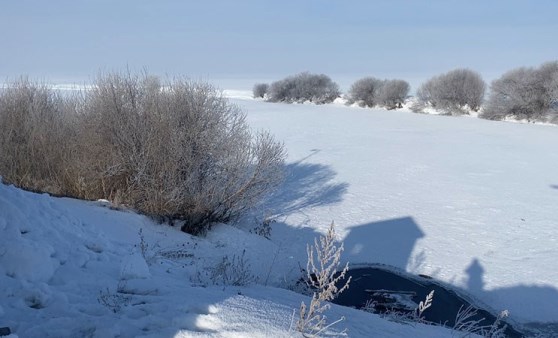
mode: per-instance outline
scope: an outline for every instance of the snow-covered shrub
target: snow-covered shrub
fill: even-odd
[[[526,119],[532,121],[556,121],[558,114],[558,61],[544,64],[538,68],[520,68],[509,71],[491,83],[490,92],[487,102],[481,117],[494,120],[499,120],[509,117],[517,119]]]
[[[308,307],[303,301],[300,307],[299,318],[296,325],[298,331],[312,336],[316,336],[321,332],[336,322],[326,325],[326,317],[322,314],[330,307],[329,302],[336,298],[337,296],[349,287],[350,277],[346,282],[342,283],[348,270],[348,262],[344,267],[339,274],[338,271],[340,264],[341,255],[344,249],[342,242],[339,246],[336,245],[336,235],[333,221],[325,236],[320,236],[319,241],[316,238],[313,246],[309,245],[307,247],[308,260],[307,265],[307,275],[309,287],[315,291]]]
[[[410,86],[405,80],[382,80],[372,77],[367,77],[356,81],[350,88],[347,95],[347,103],[352,104],[356,103],[362,107],[373,107],[377,106],[384,107],[388,109],[392,109],[401,108],[410,90]]]
[[[5,182],[14,184],[20,187],[32,190],[47,190],[53,193],[62,194],[66,193],[64,187],[67,169],[64,165],[65,160],[70,154],[71,142],[67,142],[72,138],[73,133],[70,127],[71,118],[67,114],[63,99],[46,85],[31,83],[26,77],[8,84],[0,93],[0,174]]]
[[[148,76],[140,77],[127,74],[108,74],[98,78],[93,87],[87,94],[83,107],[82,132],[87,148],[81,161],[87,169],[84,173],[89,190],[97,198],[118,199],[144,213],[160,217],[182,221],[182,230],[191,233],[204,232],[213,222],[226,222],[258,203],[263,196],[278,185],[283,176],[284,146],[265,133],[253,135],[245,121],[245,115],[238,107],[231,104],[211,85],[175,79],[161,86],[158,80]]]
[[[267,93],[269,88],[269,84],[265,83],[258,83],[254,85],[253,90],[253,97],[256,98],[264,98],[264,97]]]
[[[303,72],[272,83],[268,90],[267,100],[271,102],[282,102],[291,103],[296,102],[300,103],[308,101],[318,104],[330,103],[340,96],[339,86],[326,75],[322,74],[312,74],[307,72]]]
[[[468,109],[475,111],[479,110],[483,101],[486,88],[485,83],[480,74],[468,69],[457,69],[432,78],[420,86],[417,92],[417,103],[413,109],[419,111],[426,107],[431,107],[442,112],[449,114],[461,114],[466,113]]]

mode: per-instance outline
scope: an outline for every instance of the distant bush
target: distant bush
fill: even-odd
[[[271,84],[268,91],[267,101],[274,102],[282,102],[291,103],[295,102],[302,103],[308,101],[318,104],[330,103],[340,96],[339,86],[327,76],[323,74],[313,74],[305,72],[296,75],[290,76],[282,80],[276,81]]]
[[[410,91],[410,85],[406,81],[402,80],[386,80],[380,88],[377,97],[377,104],[388,109],[392,109],[401,108]]]
[[[356,103],[362,107],[372,107],[376,106],[378,102],[377,99],[380,89],[383,85],[385,81],[372,77],[367,77],[356,81],[350,88],[347,95],[347,103],[352,104]]]
[[[258,83],[254,85],[253,90],[253,97],[256,98],[264,98],[267,93],[269,89],[269,85],[265,83]]]
[[[485,83],[480,74],[468,69],[457,69],[432,78],[418,88],[417,93],[417,103],[413,110],[420,110],[425,107],[431,107],[437,110],[450,114],[460,114],[467,113],[467,110],[478,111],[482,105],[486,88]]]
[[[252,134],[240,109],[230,103],[210,85],[178,79],[161,84],[158,78],[147,76],[139,77],[128,74],[108,74],[98,78],[91,90],[82,93],[81,97],[63,98],[47,88],[23,82],[15,84],[0,94],[0,173],[8,183],[14,183],[24,188],[65,194],[75,197],[91,199],[106,199],[128,205],[143,213],[165,219],[180,220],[183,232],[198,233],[207,230],[213,222],[226,222],[258,203],[265,194],[278,185],[282,177],[284,154],[283,146],[266,133]]]
[[[379,106],[391,109],[401,108],[410,90],[410,86],[406,81],[400,80],[381,80],[371,77],[366,77],[355,82],[351,87],[347,95],[347,103],[352,104],[356,103],[362,107],[372,107]]]
[[[509,71],[496,80],[492,81],[489,98],[481,116],[487,119],[498,120],[510,117],[517,119],[525,119],[531,121],[545,121],[558,122],[558,61],[543,64],[540,68],[520,68]]]

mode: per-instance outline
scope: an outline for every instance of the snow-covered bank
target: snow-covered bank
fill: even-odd
[[[130,212],[110,210],[105,203],[88,202],[27,192],[0,183],[0,320],[0,327],[9,326],[16,337],[294,337],[300,336],[292,328],[293,312],[306,297],[288,290],[254,285],[243,287],[210,286],[205,277],[207,270],[227,256],[232,257],[245,247],[252,273],[262,281],[267,275],[276,245],[265,239],[222,224],[207,238],[194,238],[168,226],[156,224],[144,217]],[[339,330],[346,328],[349,337],[397,337],[406,336],[451,337],[451,331],[442,328],[423,325],[410,326],[389,322],[378,316],[334,305],[328,316],[335,319],[345,315],[346,320],[338,325]],[[145,261],[140,252],[139,228],[148,246]],[[148,271],[143,270],[148,262]]]

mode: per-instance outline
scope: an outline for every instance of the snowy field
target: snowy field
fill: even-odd
[[[346,107],[339,103],[324,106],[273,104],[251,99],[248,92],[228,90],[227,95],[247,113],[249,123],[256,129],[267,129],[284,142],[289,154],[285,185],[260,208],[253,211],[235,227],[220,224],[205,238],[196,238],[125,210],[112,210],[107,202],[87,202],[30,193],[0,184],[0,327],[8,326],[20,337],[297,337],[292,325],[293,311],[309,298],[283,288],[300,276],[299,266],[306,266],[306,246],[334,220],[345,245],[345,261],[352,263],[383,263],[414,273],[426,274],[460,288],[462,293],[483,302],[496,311],[507,309],[515,322],[558,323],[558,172],[558,127],[489,121],[466,117],[449,117],[415,114],[406,110],[390,111]],[[334,305],[327,315],[332,321],[343,316],[347,319],[332,328],[351,337],[459,337],[445,328],[422,325],[404,325],[384,320],[378,316]],[[256,285],[245,287],[213,285],[212,270],[226,257],[241,257],[243,251]],[[267,217],[274,221],[271,241],[247,231]],[[139,228],[148,246],[141,255]]]
[[[415,114],[406,110],[390,111],[347,107],[337,104],[323,106],[274,104],[245,99],[235,99],[236,103],[245,109],[254,128],[268,129],[284,142],[289,152],[290,174],[286,188],[269,207],[271,212],[280,214],[288,230],[284,237],[292,248],[300,248],[308,240],[307,231],[294,232],[289,229],[323,229],[334,219],[345,240],[346,260],[352,263],[377,262],[392,265],[414,273],[426,274],[460,287],[497,310],[509,310],[512,318],[522,321],[539,321],[558,322],[558,171],[558,153],[555,149],[558,142],[558,128],[550,126],[497,122],[468,117],[452,117]]]

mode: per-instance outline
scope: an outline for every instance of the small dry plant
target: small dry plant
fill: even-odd
[[[424,320],[423,313],[424,311],[430,307],[431,307],[433,299],[434,291],[433,289],[426,297],[424,301],[419,302],[418,308],[416,309],[414,313],[416,321],[421,322]]]
[[[339,294],[348,288],[351,278],[349,277],[345,282],[341,284],[348,270],[348,262],[344,267],[340,273],[338,273],[341,255],[344,249],[343,244],[337,245],[334,223],[332,222],[325,236],[320,236],[320,238],[314,240],[314,245],[307,245],[308,262],[307,267],[308,286],[314,290],[309,306],[302,302],[300,308],[300,316],[296,324],[296,329],[307,337],[315,337],[328,328],[344,319],[344,317],[330,324],[326,324],[326,318],[323,314],[330,306],[329,302],[336,298]]]
[[[108,308],[114,313],[118,313],[124,307],[128,306],[132,300],[132,296],[128,294],[124,293],[125,285],[125,281],[120,280],[117,287],[117,290],[114,292],[107,288],[104,290],[100,290],[97,299],[100,304]]]
[[[133,246],[138,249],[148,265],[152,265],[160,259],[164,259],[175,260],[191,258],[194,256],[185,246],[185,244],[182,245],[185,247],[164,248],[158,249],[153,248],[159,246],[157,243],[154,247],[147,242],[143,233],[143,228],[140,228],[138,232],[139,239],[139,243]],[[193,246],[194,250],[197,245],[195,242]]]
[[[505,331],[507,329],[507,325],[501,325],[503,319],[509,316],[509,311],[505,310],[500,312],[493,323],[490,325],[483,325],[482,323],[485,318],[477,319],[473,319],[478,315],[478,311],[470,305],[466,307],[461,307],[456,316],[455,324],[453,328],[454,332],[459,334],[459,338],[469,337],[475,335],[487,338],[506,338]]]
[[[213,285],[234,286],[245,286],[255,282],[256,278],[251,274],[251,267],[246,257],[245,256],[246,250],[243,250],[242,255],[238,256],[234,255],[230,260],[228,256],[224,256],[218,264],[210,270],[210,275],[209,277]]]

